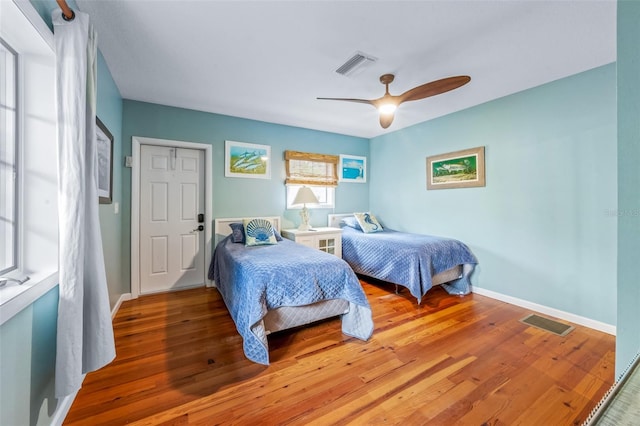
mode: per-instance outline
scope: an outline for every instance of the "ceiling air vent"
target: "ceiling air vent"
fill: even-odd
[[[351,75],[360,69],[376,61],[378,59],[374,57],[361,52],[357,52],[335,71],[335,72],[342,75],[347,76]]]

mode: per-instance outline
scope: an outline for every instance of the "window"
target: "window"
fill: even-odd
[[[293,151],[285,151],[286,175],[286,184],[329,186],[336,187],[338,182],[337,173],[337,168],[339,157],[334,155],[329,155],[308,153]]]
[[[0,276],[17,268],[17,210],[18,204],[17,197],[18,193],[17,164],[17,54],[4,40],[0,38],[0,243]]]
[[[313,205],[311,204],[307,205],[307,209],[322,208],[334,208],[335,204],[335,187],[315,186],[306,185],[311,189],[321,203]],[[295,198],[298,191],[303,185],[286,185],[286,191],[287,209],[301,209],[302,205],[291,206]]]
[[[57,284],[58,252],[57,147],[56,140],[57,129],[56,98],[56,59],[53,47],[53,34],[30,2],[0,1],[0,211],[0,275],[9,277],[4,286],[0,286],[0,324],[5,322]]]
[[[299,189],[304,185],[309,186],[312,190],[320,202],[318,205],[308,205],[307,208],[334,208],[335,188],[338,184],[337,171],[339,156],[322,154],[309,153],[294,151],[285,151],[286,182],[287,188],[287,208],[301,208],[301,206],[292,207],[292,203]]]

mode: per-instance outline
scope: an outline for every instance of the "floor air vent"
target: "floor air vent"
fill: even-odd
[[[538,328],[552,333],[560,336],[564,336],[574,329],[574,327],[569,325],[564,324],[551,319],[545,318],[535,314],[531,314],[520,320],[524,324]]]

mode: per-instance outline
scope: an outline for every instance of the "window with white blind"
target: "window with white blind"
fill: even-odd
[[[335,188],[338,183],[337,170],[340,156],[292,151],[285,151],[286,184],[287,186],[287,209],[301,208],[303,206],[293,206],[292,203],[298,191],[302,186],[306,186],[310,187],[318,199],[320,204],[312,205],[307,205],[307,208],[333,208],[335,204]]]

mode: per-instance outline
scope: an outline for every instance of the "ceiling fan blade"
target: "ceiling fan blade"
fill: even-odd
[[[418,100],[444,93],[458,88],[468,83],[472,79],[468,76],[455,76],[434,81],[421,85],[409,90],[398,96],[402,102]]]
[[[392,123],[394,118],[394,113],[389,113],[391,114],[380,114],[379,118],[381,127],[385,129],[389,127]]]
[[[335,98],[319,97],[316,99],[321,100],[329,100],[344,101],[361,103],[370,104],[374,105],[373,104],[371,100],[362,99],[350,98]]]

